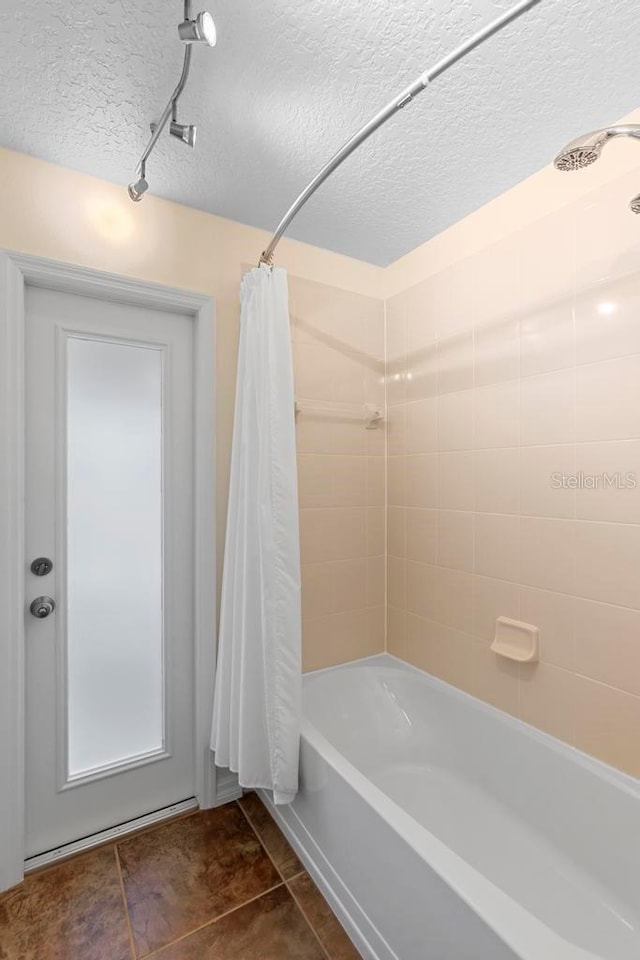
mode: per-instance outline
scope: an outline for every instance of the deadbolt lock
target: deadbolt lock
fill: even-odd
[[[40,557],[35,559],[34,559],[30,566],[30,569],[33,574],[40,577],[49,574],[53,568],[53,564],[50,558],[44,557]]]

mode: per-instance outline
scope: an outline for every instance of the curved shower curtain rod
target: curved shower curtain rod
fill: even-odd
[[[520,2],[473,35],[457,48],[420,76],[389,103],[344,144],[311,181],[291,206],[277,227],[268,245],[261,255],[259,262],[273,266],[273,256],[278,243],[297,214],[316,191],[341,164],[364,142],[392,116],[407,105],[435,79],[463,57],[542,0],[522,0]]]

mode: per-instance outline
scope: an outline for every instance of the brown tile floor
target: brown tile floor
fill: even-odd
[[[184,817],[28,876],[23,884],[0,897],[0,960],[136,960],[146,957],[162,960],[358,960],[359,955],[257,795],[247,794],[237,803]]]

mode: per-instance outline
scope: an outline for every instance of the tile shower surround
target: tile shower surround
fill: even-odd
[[[385,426],[368,431],[363,424],[366,403],[385,408],[384,303],[380,300],[292,277],[289,282],[296,397],[300,405],[297,426],[302,581],[304,670],[311,670],[383,651],[385,640]]]
[[[390,652],[637,777],[640,772],[640,256],[626,211],[619,204],[621,188],[618,182],[521,230],[411,287],[387,302],[388,463],[387,468],[387,647]],[[488,649],[499,614],[536,624],[541,630],[541,663],[519,665],[499,658]],[[554,488],[550,479],[556,473],[568,476],[637,474],[636,487]]]

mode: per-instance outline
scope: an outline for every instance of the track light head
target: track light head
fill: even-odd
[[[189,146],[193,148],[196,142],[197,128],[195,125],[185,125],[181,124],[176,121],[171,121],[170,126],[170,134]]]
[[[144,176],[141,176],[137,181],[129,184],[128,189],[128,193],[131,200],[138,203],[143,197],[144,193],[148,190],[149,186]]]
[[[212,47],[216,46],[217,37],[216,28],[213,18],[209,12],[205,11],[198,14],[195,20],[186,20],[181,23],[178,28],[180,38],[184,43],[201,42],[205,42]]]

